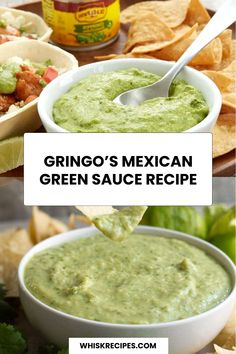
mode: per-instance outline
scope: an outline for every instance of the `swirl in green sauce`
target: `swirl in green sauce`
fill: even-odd
[[[159,97],[146,101],[137,107],[125,106],[119,105],[113,102],[113,99],[120,94],[128,90],[152,84],[160,78],[157,75],[134,68],[124,70],[114,71],[91,75],[81,80],[55,102],[53,109],[53,116],[54,120],[58,125],[67,130],[73,132],[180,132],[189,129],[202,121],[208,115],[208,108],[202,93],[192,86],[181,80],[175,80],[171,87],[170,96],[167,98]]]

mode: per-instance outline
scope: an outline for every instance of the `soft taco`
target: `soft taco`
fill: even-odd
[[[9,42],[0,47],[0,140],[10,137],[23,134],[24,132],[33,131],[39,128],[42,125],[37,112],[37,99],[44,88],[48,84],[59,75],[78,66],[76,58],[71,54],[59,48],[44,42],[35,40],[23,40],[19,41]]]
[[[48,27],[41,17],[33,13],[15,9],[12,8],[0,7],[0,44],[3,44],[9,41],[25,39],[34,39],[43,41],[48,42],[52,32],[52,29]]]

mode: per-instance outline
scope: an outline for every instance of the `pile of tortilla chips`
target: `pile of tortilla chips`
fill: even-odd
[[[36,207],[33,207],[32,211],[32,215],[29,221],[29,226],[27,230],[21,228],[11,229],[0,233],[0,283],[4,283],[6,287],[8,296],[18,296],[17,269],[21,259],[34,245],[52,236],[59,234],[75,227],[75,218],[70,217],[69,220],[73,219],[73,223],[70,220],[69,227],[60,221],[51,217],[47,214]]]
[[[0,234],[0,283],[4,283],[7,287],[9,296],[17,296],[18,292],[17,271],[19,263],[21,259],[29,250],[33,245],[33,243],[27,231],[20,228],[5,231]]]
[[[151,58],[172,61],[177,61],[184,52],[194,40],[210,19],[210,15],[199,0],[177,0],[155,1],[142,1],[130,6],[121,12],[121,21],[124,25],[128,24],[129,28],[126,42],[122,53],[96,57],[96,59],[100,60],[120,58]],[[232,29],[226,29],[219,37],[215,39],[207,46],[191,61],[190,65],[201,71],[213,80],[219,88],[222,94],[223,102],[221,114],[219,119],[213,132],[214,145],[213,152],[214,157],[220,156],[236,148],[235,120],[236,100],[236,40],[232,40]]]

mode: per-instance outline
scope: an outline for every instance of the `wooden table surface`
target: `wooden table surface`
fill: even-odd
[[[72,52],[78,60],[80,65],[84,65],[95,61],[94,57],[100,55],[104,55],[114,53],[121,53],[125,43],[127,35],[127,27],[122,25],[119,37],[115,42],[108,46],[97,50],[93,50],[84,52]],[[218,177],[228,176],[232,176],[236,175],[236,150],[222,156],[213,160],[213,176]],[[17,6],[17,8],[24,10],[33,12],[42,15],[41,2],[39,1],[31,1],[30,3]],[[23,176],[23,169],[22,167],[9,172],[0,176],[9,177],[16,177]],[[136,0],[121,0],[121,8],[124,8],[138,1]],[[234,31],[235,33],[235,27],[233,27]]]

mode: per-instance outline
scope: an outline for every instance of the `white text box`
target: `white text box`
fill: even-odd
[[[54,134],[34,134],[25,134],[25,166],[24,170],[25,192],[25,205],[179,205],[210,205],[212,201],[212,135],[208,133],[145,133],[111,133],[91,134],[87,133],[75,134],[68,133]]]

